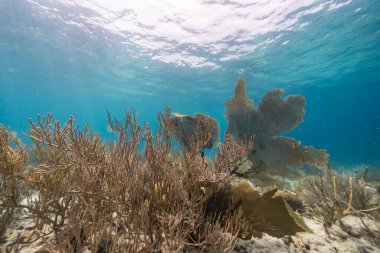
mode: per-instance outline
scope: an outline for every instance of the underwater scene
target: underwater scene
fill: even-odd
[[[188,253],[205,252],[244,253],[265,252],[380,252],[380,0],[156,0],[0,0],[0,252],[74,252]]]

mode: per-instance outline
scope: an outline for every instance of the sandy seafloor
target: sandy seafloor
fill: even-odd
[[[380,241],[380,222],[370,219],[366,217],[362,218],[369,230],[364,225],[359,217],[353,216],[347,216],[342,219],[345,226],[345,230],[335,224],[329,229],[327,234],[321,221],[315,218],[303,217],[304,221],[313,231],[313,233],[305,232],[301,232],[291,236],[286,236],[282,238],[273,237],[264,233],[262,238],[253,238],[249,240],[239,240],[233,252],[238,253],[271,252],[321,252],[325,253],[332,252],[351,252],[353,253],[380,252],[380,249],[373,244],[374,239]],[[24,210],[19,210],[18,217],[7,232],[0,248],[0,253],[7,252],[10,248],[11,243],[19,236],[32,236],[34,221]],[[46,242],[40,239],[31,243],[27,243],[19,245],[19,249],[13,248],[10,252],[18,252],[25,253],[29,252],[38,253],[44,253],[53,252],[46,247]],[[195,253],[199,251],[193,249],[178,249],[177,253],[183,253],[188,252]],[[53,237],[52,233],[46,240],[48,241]]]

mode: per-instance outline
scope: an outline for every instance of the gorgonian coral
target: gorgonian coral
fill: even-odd
[[[171,113],[174,117],[169,119],[167,123],[167,127],[175,139],[180,143],[182,147],[187,149],[198,150],[206,148],[210,148],[214,147],[219,144],[220,135],[219,124],[215,119],[210,116],[198,113],[193,117],[177,113]]]
[[[319,150],[309,146],[305,147],[300,145],[300,142],[292,138],[288,137],[276,136],[279,134],[288,132],[292,130],[303,121],[303,117],[306,101],[304,97],[295,95],[288,96],[284,99],[281,98],[285,92],[281,89],[276,89],[268,92],[263,98],[257,109],[254,108],[254,104],[252,100],[246,98],[246,83],[244,79],[239,79],[235,89],[235,94],[233,98],[225,102],[226,110],[227,108],[226,118],[228,121],[228,127],[227,132],[239,141],[254,137],[254,147],[248,158],[252,161],[252,171],[256,173],[263,171],[268,171],[272,170],[278,173],[285,172],[290,167],[301,167],[306,163],[317,167],[321,167],[326,165],[328,161],[328,153],[324,150]]]
[[[0,239],[6,231],[11,225],[15,218],[15,205],[19,205],[27,193],[27,191],[24,183],[20,182],[19,177],[25,172],[29,158],[24,145],[15,133],[0,124]]]

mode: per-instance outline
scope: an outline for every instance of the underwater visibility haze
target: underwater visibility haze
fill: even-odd
[[[80,125],[90,123],[96,132],[107,138],[107,110],[120,119],[126,109],[134,108],[139,113],[139,120],[157,124],[156,113],[168,107],[174,112],[190,115],[201,113],[214,117],[220,124],[222,137],[227,127],[225,101],[232,97],[238,78],[243,77],[247,82],[247,97],[252,98],[256,107],[267,92],[275,88],[285,89],[285,95],[295,94],[304,96],[306,100],[304,122],[286,135],[296,138],[305,145],[327,150],[330,155],[330,162],[338,167],[351,169],[357,166],[367,166],[371,169],[380,170],[380,2],[375,0],[277,0],[273,1],[253,0],[190,0],[184,1],[112,0],[108,1],[96,0],[0,0],[0,123],[16,131],[25,142],[31,141],[23,135],[29,128],[28,118],[35,120],[38,114],[50,113],[64,123],[74,112]]]

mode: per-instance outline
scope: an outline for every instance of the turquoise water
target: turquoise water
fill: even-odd
[[[247,79],[248,96],[254,99],[256,105],[267,91],[273,88],[284,88],[287,94],[300,94],[306,97],[307,102],[304,123],[289,134],[306,144],[329,150],[332,164],[349,168],[363,164],[380,169],[380,1],[374,0],[319,1],[313,0],[244,1],[192,0],[184,1],[102,0],[16,0],[0,0],[0,122],[20,133],[25,133],[28,128],[28,117],[36,119],[36,115],[50,112],[63,122],[75,111],[79,124],[91,123],[96,131],[108,136],[106,129],[106,110],[121,118],[125,109],[135,108],[139,113],[140,120],[156,124],[156,112],[169,106],[173,111],[191,115],[197,112],[209,114],[219,120],[223,132],[226,127],[224,101],[233,96],[233,88],[239,76]],[[23,140],[27,141],[27,137],[22,135]]]

